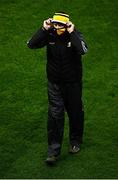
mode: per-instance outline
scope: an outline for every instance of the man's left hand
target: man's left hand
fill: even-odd
[[[67,30],[70,34],[71,33],[74,31],[74,25],[70,20],[67,24]]]

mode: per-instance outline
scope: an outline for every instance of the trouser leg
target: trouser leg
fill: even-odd
[[[64,105],[63,100],[61,94],[60,87],[56,84],[54,84],[50,82],[48,82],[48,99],[49,103],[48,112],[48,122],[47,126],[48,134],[48,155],[59,155],[61,150],[62,141],[63,137],[64,125]]]
[[[66,86],[65,95],[65,105],[69,119],[69,132],[70,144],[74,145],[74,144],[78,143],[82,143],[83,136],[84,124],[84,113],[82,101],[82,84],[80,83],[75,83],[73,84],[68,84],[70,85]]]

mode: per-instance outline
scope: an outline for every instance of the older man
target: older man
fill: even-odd
[[[53,18],[50,18],[44,21],[43,25],[33,36],[28,42],[28,47],[32,49],[43,48],[41,47],[47,46],[47,67],[48,89],[48,98],[49,102],[48,115],[48,156],[46,160],[47,164],[54,164],[61,152],[61,150],[64,128],[64,113],[66,109],[68,115],[69,121],[69,139],[70,145],[69,152],[74,153],[79,152],[83,137],[84,121],[84,112],[82,102],[82,67],[81,56],[87,52],[87,46],[85,42],[81,33],[77,30],[76,30],[74,25],[69,19],[69,15],[63,12],[59,12],[54,14]]]

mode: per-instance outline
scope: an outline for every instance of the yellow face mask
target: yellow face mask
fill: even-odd
[[[64,28],[60,29],[57,29],[57,34],[60,35],[61,35],[67,30]]]

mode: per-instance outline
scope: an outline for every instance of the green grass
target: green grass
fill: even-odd
[[[118,178],[118,125],[117,121],[118,99],[118,78],[117,59],[118,55],[117,46],[117,10],[118,0],[85,0],[60,0],[56,1],[46,0],[0,0],[0,74],[0,178],[15,178],[19,179],[32,178],[67,178],[65,179],[73,178],[77,179],[82,178]],[[47,82],[45,69],[46,59],[45,49],[33,50],[28,49],[26,45],[27,41],[32,35],[42,24],[43,20],[53,15],[56,10],[67,11],[70,15],[77,28],[83,33],[89,46],[89,51],[87,55],[83,57],[83,66],[84,70],[83,79],[83,96],[85,107],[85,125],[84,142],[80,154],[74,156],[68,155],[68,118],[66,117],[64,140],[63,144],[62,153],[60,160],[56,166],[51,168],[46,166],[44,162],[47,154],[47,134],[46,130],[47,124]]]

